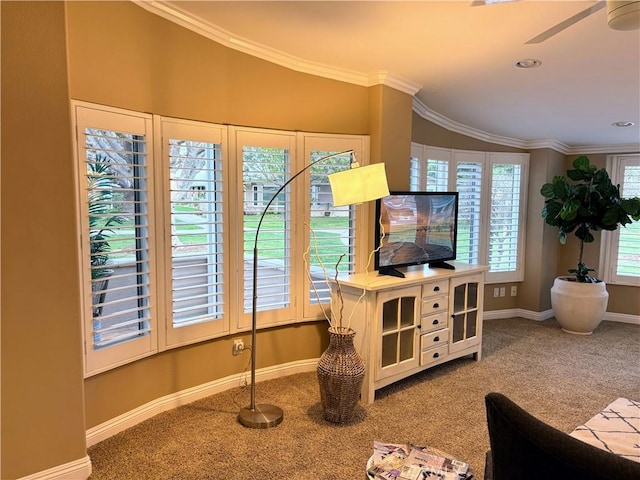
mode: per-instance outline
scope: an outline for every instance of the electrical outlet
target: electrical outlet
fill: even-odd
[[[500,287],[500,297],[504,297],[506,293],[505,287]]]
[[[493,297],[495,298],[499,297],[499,288],[497,287],[495,287],[493,293]]]
[[[517,296],[517,286],[513,285],[515,286],[511,286],[511,296]]]
[[[239,355],[243,352],[245,347],[243,339],[234,339],[233,342],[233,347],[232,354],[235,356]]]

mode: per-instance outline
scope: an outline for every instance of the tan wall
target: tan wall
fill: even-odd
[[[376,86],[370,88],[372,151],[372,163],[384,162],[387,166],[386,171],[390,190],[408,190],[410,166],[412,115],[412,96],[384,86]]]
[[[249,352],[237,357],[231,355],[233,339],[242,337],[248,346],[251,342],[251,334],[241,334],[164,352],[90,378],[85,380],[85,394],[87,427],[95,426],[161,397],[218,379],[246,371]],[[327,346],[326,321],[289,327],[257,331],[256,369],[274,365],[319,357]],[[249,404],[249,390],[238,396],[238,402]],[[232,411],[235,405],[229,405]]]
[[[549,291],[557,274],[556,267],[558,242],[556,230],[545,225],[540,213],[544,205],[544,198],[540,193],[540,189],[544,183],[549,182],[554,176],[562,173],[565,156],[551,149],[531,150],[528,192],[525,249],[525,278],[520,287],[519,308],[535,312],[544,312],[551,308]]]
[[[2,146],[1,211],[2,245],[1,362],[2,368],[1,479],[13,479],[85,458],[86,454],[83,406],[82,349],[79,324],[80,312],[73,168],[65,46],[64,4],[56,2],[1,2],[1,126]]]
[[[70,2],[68,23],[70,86],[71,98],[140,111],[181,118],[244,126],[331,133],[365,134],[369,131],[368,92],[366,88],[300,73],[227,48],[151,13],[130,2]]]

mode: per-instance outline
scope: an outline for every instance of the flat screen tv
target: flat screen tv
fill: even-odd
[[[375,255],[374,260],[375,269],[382,274],[404,277],[403,273],[397,269],[401,267],[426,264],[430,267],[454,269],[454,267],[445,261],[456,259],[456,247],[458,208],[458,192],[410,192],[392,191],[389,195],[376,201]]]

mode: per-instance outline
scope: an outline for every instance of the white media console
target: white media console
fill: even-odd
[[[477,361],[481,359],[484,276],[489,267],[455,262],[448,262],[456,268],[452,270],[420,266],[403,268],[405,278],[383,275],[374,272],[338,277],[339,283],[344,301],[343,312],[343,324],[348,323],[357,332],[353,343],[365,362],[366,370],[360,399],[365,403],[373,403],[377,389],[436,365],[471,354]],[[335,282],[332,286],[332,304],[335,309],[339,307]]]

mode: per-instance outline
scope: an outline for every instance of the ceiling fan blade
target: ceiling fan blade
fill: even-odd
[[[544,41],[592,14],[605,7],[606,3],[605,1],[599,1],[594,5],[576,14],[552,27],[526,42],[525,44],[536,44]]]

